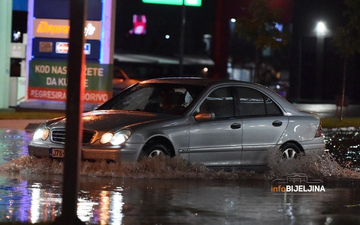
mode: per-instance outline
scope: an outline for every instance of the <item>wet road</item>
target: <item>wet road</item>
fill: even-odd
[[[219,172],[209,171],[200,166],[190,167],[177,161],[161,161],[157,162],[152,161],[142,165],[127,164],[123,165],[100,163],[85,163],[81,169],[78,215],[80,219],[88,224],[325,224],[360,224],[360,182],[350,178],[358,178],[358,173],[338,167],[333,161],[316,158],[308,158],[301,162],[294,162],[273,166],[267,174],[256,174],[249,172]],[[2,172],[0,174],[0,222],[9,221],[28,221],[33,223],[43,221],[52,221],[61,214],[62,163],[48,160],[33,159],[26,156],[26,144],[32,135],[21,130],[10,130],[0,129],[0,163]],[[302,173],[307,180],[307,186],[311,183],[322,186],[323,190],[304,192],[285,192],[275,189],[285,181],[289,185],[289,172]],[[166,168],[167,162],[173,169]],[[312,160],[312,166],[306,160]],[[303,168],[300,172],[299,167]]]

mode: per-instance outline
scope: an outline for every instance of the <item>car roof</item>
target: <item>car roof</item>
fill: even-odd
[[[239,81],[234,80],[218,79],[205,78],[191,77],[167,77],[163,78],[160,78],[147,80],[140,83],[158,83],[187,84],[205,86],[209,86],[213,84],[219,84],[223,83],[232,84],[237,84],[241,83],[245,84],[250,84],[249,82]]]

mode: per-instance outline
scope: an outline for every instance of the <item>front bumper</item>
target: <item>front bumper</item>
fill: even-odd
[[[107,147],[99,146],[96,147],[92,146],[82,146],[81,151],[81,158],[84,160],[105,160],[124,161],[137,162],[143,145],[141,144],[127,144],[123,147],[105,146]],[[31,143],[28,146],[28,151],[30,156],[33,156],[43,158],[51,158],[51,149],[64,149],[64,145],[55,145],[47,146]]]

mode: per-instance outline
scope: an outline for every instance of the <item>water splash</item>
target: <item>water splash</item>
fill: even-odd
[[[11,161],[11,160],[20,156],[21,155],[28,154],[27,144],[28,144],[31,139],[31,134],[28,133],[24,131],[18,130],[14,130],[0,129],[0,164],[7,161]]]
[[[341,165],[354,168],[360,168],[360,132],[359,128],[355,128],[349,127],[351,128],[338,128],[328,129],[324,130],[326,145],[330,153]]]
[[[178,156],[171,158],[163,156],[152,158],[146,158],[139,162],[121,162],[107,163],[106,161],[96,162],[91,162],[85,161],[81,162],[80,171],[81,176],[111,177],[128,178],[151,178],[174,179],[228,179],[232,180],[243,179],[250,179],[263,180],[265,179],[264,175],[251,171],[234,170],[233,172],[217,171],[210,169],[201,164],[191,164],[184,160]],[[39,173],[62,174],[63,168],[63,162],[61,161],[48,159],[40,159],[28,156],[23,156],[0,166],[0,171],[11,172],[15,172],[23,174],[30,173]]]
[[[129,162],[107,163],[106,161],[96,162],[89,162],[85,161],[81,162],[80,172],[80,176],[109,177],[129,178],[152,179],[215,179],[238,180],[273,180],[294,173],[303,173],[310,177],[325,180],[360,179],[360,173],[352,169],[340,166],[331,155],[308,154],[297,159],[285,160],[281,159],[281,154],[277,151],[272,151],[269,155],[269,170],[262,173],[251,171],[240,170],[224,171],[216,171],[208,168],[200,164],[191,164],[184,160],[178,156],[171,158],[162,156],[154,158],[148,158],[138,162]],[[58,160],[44,159],[40,159],[28,156],[24,156],[15,159],[0,166],[0,171],[13,172],[17,172],[22,174],[35,173],[62,174],[63,170],[63,162]]]
[[[326,153],[322,154],[318,152],[310,153],[306,154],[294,159],[285,160],[281,159],[281,153],[277,151],[273,151],[273,154],[269,154],[269,167],[270,169],[266,176],[270,179],[273,179],[286,176],[293,173],[305,173],[308,177],[315,178],[325,180],[331,180],[354,179],[360,179],[360,173],[355,170],[356,169],[343,167],[338,163],[334,157]]]

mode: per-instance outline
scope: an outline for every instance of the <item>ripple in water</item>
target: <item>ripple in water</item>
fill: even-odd
[[[252,171],[238,170],[234,170],[229,172],[212,170],[200,164],[191,164],[179,157],[170,158],[162,156],[154,158],[148,158],[136,163],[124,162],[119,163],[95,162],[89,162],[85,161],[81,162],[80,175],[83,176],[109,177],[150,179],[152,178],[171,179],[218,179],[241,180],[272,180],[286,176],[292,173],[303,173],[312,178],[327,180],[360,179],[360,173],[353,169],[340,166],[331,155],[308,154],[297,159],[287,160],[281,160],[281,154],[276,151],[271,151],[269,158],[268,170],[261,173]],[[34,173],[62,174],[63,170],[63,161],[47,159],[40,159],[28,156],[23,156],[15,159],[0,166],[0,171],[13,172],[17,172],[21,174]]]

